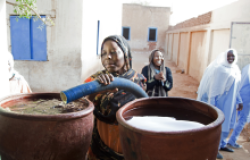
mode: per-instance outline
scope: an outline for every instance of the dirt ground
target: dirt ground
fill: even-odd
[[[169,61],[165,61],[166,66],[170,68],[172,72],[173,76],[174,86],[173,84],[173,89],[169,92],[169,96],[184,97],[189,98],[196,99],[197,95],[196,93],[198,89],[199,83],[199,82],[190,76],[185,74],[181,74],[180,71],[173,62]],[[238,143],[244,147],[241,149],[233,149],[236,151],[232,153],[221,151],[220,152],[223,156],[225,160],[250,160],[250,124],[246,125],[240,136],[238,140]],[[148,64],[148,58],[149,53],[136,52],[138,53],[134,54],[133,61],[133,67],[137,72],[141,72],[141,71],[143,67],[144,66]]]

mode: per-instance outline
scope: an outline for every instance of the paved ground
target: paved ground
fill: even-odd
[[[196,99],[197,94],[196,93],[197,90],[199,85],[199,82],[195,80],[195,79],[188,75],[179,73],[179,69],[176,67],[174,63],[170,61],[166,61],[166,66],[171,68],[172,74],[173,72],[174,85],[173,89],[169,92],[169,96],[175,96]],[[224,160],[250,160],[250,124],[246,125],[239,138],[238,143],[242,145],[243,145],[243,149],[236,149],[234,153],[230,153],[222,151],[220,153],[224,156]],[[133,57],[133,67],[137,72],[141,72],[141,71],[143,67],[144,66],[148,64],[148,60],[149,52],[136,52]]]

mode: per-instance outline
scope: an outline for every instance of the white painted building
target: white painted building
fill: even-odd
[[[46,60],[39,61],[29,60],[15,60],[15,69],[23,75],[30,85],[33,92],[58,92],[80,84],[90,75],[103,68],[97,52],[100,52],[100,44],[105,37],[112,34],[121,34],[122,3],[116,0],[104,0],[106,1],[98,0],[51,0],[38,0],[37,5],[41,15],[50,16],[54,22],[55,26],[46,28],[46,34],[47,44],[46,52],[47,56]],[[13,6],[8,5],[6,19],[7,17],[8,48],[10,52],[13,49],[11,37],[11,25],[10,16],[13,16]],[[19,54],[22,54],[21,49]]]

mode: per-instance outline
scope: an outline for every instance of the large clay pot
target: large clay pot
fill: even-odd
[[[91,140],[93,125],[93,116],[92,112],[94,108],[93,104],[88,100],[88,107],[82,111],[67,113],[56,115],[27,115],[10,112],[0,109],[0,153],[2,160],[84,160]],[[10,96],[0,100],[0,105],[4,108],[12,106],[14,105],[16,100],[29,101],[37,99],[60,99],[59,93],[34,93],[30,94],[22,94]]]
[[[145,98],[136,100],[126,104],[116,114],[119,125],[119,129],[122,147],[125,159],[128,160],[215,160],[218,152],[221,130],[221,125],[224,120],[224,114],[218,109],[208,104],[190,99],[169,97],[167,98]],[[205,124],[205,126],[197,129],[183,131],[161,132],[141,130],[128,124],[125,119],[132,116],[150,116],[148,115],[174,117],[177,119],[195,121]]]

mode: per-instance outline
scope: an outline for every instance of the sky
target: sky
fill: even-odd
[[[147,2],[151,5],[149,6],[167,7],[171,7],[172,12],[173,12],[171,16],[170,17],[170,25],[174,25],[187,19],[189,19],[193,17],[197,17],[197,16],[202,14],[213,10],[224,6],[230,4],[230,3],[238,1],[239,0],[121,0],[125,3],[136,2]]]

